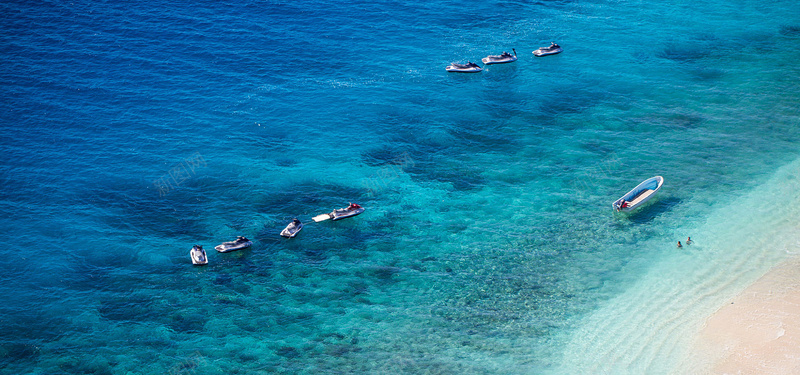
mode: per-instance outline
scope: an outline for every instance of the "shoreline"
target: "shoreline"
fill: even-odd
[[[800,372],[800,257],[795,256],[775,266],[708,317],[696,335],[690,357],[689,366],[694,373],[726,374],[784,374]]]
[[[797,220],[800,215],[800,196],[795,188],[800,174],[800,158],[781,168],[768,180],[742,195],[721,203],[700,220],[686,223],[668,233],[673,239],[692,234],[693,244],[675,250],[675,245],[656,242],[640,244],[641,248],[654,248],[661,252],[625,291],[606,301],[579,322],[566,340],[559,367],[553,374],[596,373],[621,374],[661,373],[680,374],[741,373],[800,373],[798,361],[783,363],[782,358],[800,358],[800,326],[800,305],[800,233]],[[737,326],[745,317],[736,316],[717,323],[732,307],[767,319],[765,325],[776,324],[769,318],[781,315],[779,329],[762,341],[781,343],[795,337],[799,340],[779,357],[762,359],[742,344],[748,340],[724,336],[729,332],[739,332],[751,325]],[[736,350],[743,350],[753,363],[722,362],[736,359]],[[793,297],[791,308],[782,305],[782,297]],[[781,202],[781,205],[765,205],[764,202]],[[769,348],[765,354],[778,350]],[[770,366],[777,369],[765,371]]]

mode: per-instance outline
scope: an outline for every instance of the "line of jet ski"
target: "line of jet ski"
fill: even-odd
[[[347,208],[334,209],[331,213],[317,215],[311,219],[315,222],[319,222],[330,219],[335,221],[355,216],[364,212],[365,208],[352,202]],[[223,253],[244,249],[252,246],[252,241],[242,236],[238,236],[236,240],[225,242],[214,247],[218,252]],[[190,252],[190,257],[194,265],[204,265],[208,264],[208,257],[202,245],[194,245]],[[295,217],[290,224],[280,232],[281,237],[294,238],[304,226],[302,222]]]
[[[508,63],[513,62],[517,60],[517,55],[515,49],[512,47],[513,55],[505,51],[499,55],[490,55],[480,60],[486,65]],[[452,63],[446,67],[447,72],[468,73],[475,73],[480,72],[484,69],[479,65],[470,61],[464,64],[458,63]],[[542,47],[533,51],[534,56],[540,57],[544,56],[558,54],[564,50],[557,44],[551,41],[551,45],[547,47]]]

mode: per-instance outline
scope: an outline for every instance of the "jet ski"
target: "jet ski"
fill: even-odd
[[[477,64],[470,62],[468,62],[465,64],[452,63],[445,68],[449,72],[474,73],[482,71],[482,68]]]
[[[190,256],[193,264],[196,265],[204,265],[208,264],[207,256],[205,251],[201,245],[194,245],[190,252]]]
[[[279,234],[284,237],[291,238],[295,237],[303,227],[303,224],[296,218]]]
[[[563,50],[559,45],[553,42],[550,43],[552,44],[548,47],[542,47],[534,51],[533,52],[534,55],[538,57],[556,54],[561,53]]]
[[[235,241],[224,242],[221,244],[216,246],[215,249],[219,252],[223,253],[238,250],[252,246],[252,241],[242,236],[238,236]]]
[[[329,214],[334,221],[358,215],[364,212],[366,210],[359,205],[352,202],[347,208],[339,209],[334,210],[333,212]]]
[[[490,55],[482,59],[482,62],[487,65],[492,64],[508,63],[513,62],[517,60],[516,53],[515,49],[511,48],[514,53],[512,56],[510,53],[504,51],[501,55]]]
[[[366,210],[359,205],[352,202],[347,208],[336,209],[328,214],[324,214],[316,216],[312,219],[316,222],[318,222],[330,219],[334,220],[334,221],[358,215],[364,212]]]

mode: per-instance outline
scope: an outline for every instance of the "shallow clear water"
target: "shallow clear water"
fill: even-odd
[[[684,334],[736,289],[797,248],[795,212],[798,150],[800,27],[797,3],[723,2],[479,2],[466,9],[456,2],[356,2],[345,4],[270,2],[177,5],[170,3],[3,3],[0,152],[0,227],[6,234],[0,262],[0,287],[7,303],[0,305],[0,371],[11,373],[551,373],[668,373],[680,360]],[[611,213],[610,203],[653,174],[665,176],[665,187],[648,207],[628,217]],[[253,238],[253,249],[225,254],[209,253],[210,265],[193,268],[187,253],[195,242],[210,248],[237,235]],[[480,74],[458,75],[443,71],[448,62],[478,59],[516,48],[517,63],[489,66]],[[353,201],[368,208],[361,216],[343,221],[314,223],[309,218]],[[277,235],[294,216],[308,224],[296,239],[286,240]],[[535,59],[531,51],[554,40],[566,49],[563,54]],[[786,199],[775,213],[759,211],[761,195]],[[691,234],[697,244],[677,253],[673,244]],[[764,231],[774,234],[766,245],[746,241]],[[676,299],[654,299],[650,289]]]

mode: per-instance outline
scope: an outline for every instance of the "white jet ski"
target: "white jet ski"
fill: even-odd
[[[303,224],[296,218],[279,234],[284,237],[291,238],[295,237],[303,227]]]
[[[513,55],[509,53],[504,51],[501,55],[490,55],[482,59],[482,62],[487,65],[494,64],[508,63],[513,62],[517,60],[516,51],[512,47]]]
[[[482,72],[482,68],[477,64],[470,62],[468,62],[465,64],[452,63],[445,68],[449,72],[472,73]]]
[[[324,214],[316,216],[312,219],[316,222],[318,222],[330,219],[334,220],[334,221],[355,216],[361,214],[366,210],[361,206],[352,202],[347,208],[336,209],[328,214]]]
[[[196,265],[204,265],[208,264],[207,254],[201,245],[194,245],[190,252],[190,256],[193,264]]]
[[[219,252],[223,253],[243,249],[251,246],[253,242],[246,238],[239,235],[235,241],[224,242],[221,244],[216,246],[215,249]]]
[[[557,54],[562,52],[563,50],[559,45],[553,42],[550,43],[552,44],[548,47],[542,47],[534,51],[533,52],[534,55],[538,57]]]

